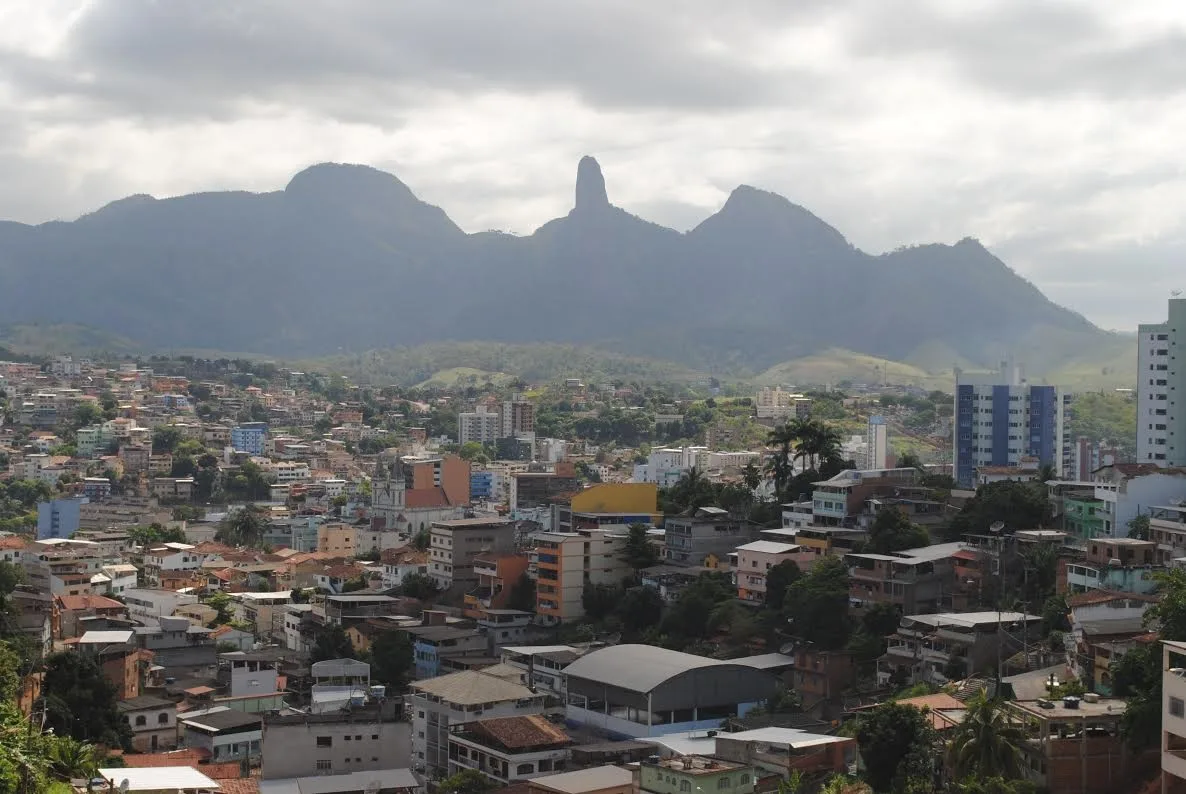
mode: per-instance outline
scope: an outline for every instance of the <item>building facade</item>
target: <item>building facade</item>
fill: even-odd
[[[963,487],[973,487],[979,467],[1018,467],[1023,458],[1034,458],[1042,465],[1052,465],[1061,477],[1069,447],[1065,449],[1065,407],[1070,398],[1053,386],[1028,384],[1021,378],[1020,368],[1004,365],[996,377],[972,377],[956,369],[955,428],[953,435],[954,478]]]
[[[1167,322],[1155,324],[1142,324],[1138,328],[1137,435],[1136,439],[1137,461],[1165,466],[1186,466],[1186,406],[1178,408],[1175,402],[1186,393],[1186,368],[1176,363],[1177,341],[1181,338],[1186,344],[1186,297],[1169,299]]]

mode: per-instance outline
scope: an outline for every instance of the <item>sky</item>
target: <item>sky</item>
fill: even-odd
[[[717,210],[738,183],[770,189],[815,212],[868,252],[975,236],[1053,299],[1104,327],[1127,330],[1163,319],[1170,291],[1186,287],[1186,173],[1186,4],[1178,0],[644,0],[3,0],[0,4],[0,219],[34,222],[75,217],[128,194],[174,195],[204,190],[275,190],[306,165],[326,161],[366,163],[391,172],[469,231],[499,229],[524,234],[571,209],[577,160],[586,153],[598,157],[612,202],[647,219],[685,231]]]

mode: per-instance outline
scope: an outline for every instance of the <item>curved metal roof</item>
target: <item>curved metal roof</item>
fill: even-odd
[[[736,662],[722,661],[653,646],[636,644],[627,644],[607,647],[587,654],[564,668],[565,675],[639,692],[649,692],[674,677],[693,670],[711,667],[741,667]]]

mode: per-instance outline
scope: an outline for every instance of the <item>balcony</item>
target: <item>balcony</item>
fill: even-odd
[[[474,573],[479,576],[487,576],[491,578],[498,578],[497,564],[493,562],[482,560],[474,560]]]

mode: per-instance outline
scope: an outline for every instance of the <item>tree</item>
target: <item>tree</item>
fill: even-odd
[[[525,571],[512,586],[506,608],[534,613],[536,606],[536,582]]]
[[[911,781],[931,778],[933,772],[932,753],[935,736],[929,717],[920,709],[897,703],[886,703],[875,708],[858,718],[856,737],[865,768],[864,777],[876,792],[905,791]]]
[[[912,468],[920,470],[924,470],[923,464],[920,458],[914,452],[906,452],[898,458],[896,464],[897,468]]]
[[[629,524],[627,537],[624,545],[623,560],[636,572],[654,565],[658,562],[658,554],[648,535],[648,526],[638,523]]]
[[[186,543],[186,537],[183,530],[179,527],[173,527],[167,528],[162,524],[155,522],[148,525],[133,526],[128,531],[129,539],[138,546],[147,547],[168,542]]]
[[[956,728],[950,743],[949,752],[953,769],[957,778],[988,778],[993,777],[1016,778],[1021,776],[1022,766],[1020,746],[1024,739],[1022,731],[1009,721],[998,701],[989,698],[982,692],[968,702],[964,718]]]
[[[878,512],[870,528],[868,550],[874,553],[885,554],[929,545],[930,541],[926,530],[910,521],[903,511],[890,507],[883,507]]]
[[[673,637],[692,640],[703,639],[708,636],[710,616],[718,605],[733,600],[736,596],[736,589],[732,586],[728,573],[705,573],[681,591],[676,602],[668,611],[662,622],[662,632]]]
[[[1128,537],[1139,540],[1149,540],[1151,530],[1150,519],[1147,514],[1140,514],[1127,521]]]
[[[412,676],[414,664],[414,649],[408,636],[405,632],[387,631],[377,635],[371,643],[370,656],[372,679],[387,686],[390,690],[389,694],[405,692]]]
[[[483,794],[496,788],[496,784],[480,772],[474,769],[465,769],[444,779],[439,785],[437,789],[438,794]]]
[[[154,453],[172,453],[183,438],[181,430],[175,426],[167,425],[158,426],[153,432],[152,439],[152,449]]]
[[[622,592],[617,588],[604,584],[586,583],[582,593],[582,606],[586,617],[596,621],[602,620],[614,612]]]
[[[802,572],[797,564],[791,560],[785,560],[769,570],[766,575],[765,608],[777,610],[782,608],[786,590],[803,576]]]
[[[339,625],[324,625],[317,630],[314,645],[310,653],[310,664],[330,659],[355,658],[355,652],[351,643],[343,628]]]
[[[56,737],[52,744],[52,751],[50,755],[50,771],[57,777],[64,780],[77,779],[89,780],[97,776],[101,758],[98,750],[93,744],[68,737]]]
[[[53,729],[56,735],[130,749],[131,729],[116,708],[118,690],[108,681],[95,657],[76,652],[63,652],[50,655],[46,660],[43,686],[46,708],[46,726]]]
[[[247,504],[242,508],[231,513],[222,521],[215,535],[216,539],[234,546],[245,546],[251,548],[259,548],[263,543],[263,536],[266,530],[265,513],[262,509],[253,504]]]
[[[877,637],[886,637],[896,632],[899,626],[901,618],[901,611],[899,607],[893,604],[884,602],[869,604],[864,610],[861,616],[861,626],[864,630]]]
[[[85,401],[79,403],[75,408],[73,420],[76,427],[87,427],[101,422],[104,418],[103,409],[92,401]]]
[[[790,632],[804,641],[813,642],[825,650],[837,650],[845,647],[852,629],[848,614],[849,580],[847,567],[838,557],[828,556],[816,562],[809,573],[792,584],[783,599],[783,612],[790,624]]]
[[[1159,645],[1143,643],[1138,644],[1111,663],[1109,671],[1115,696],[1127,699],[1127,705],[1121,721],[1121,733],[1131,746],[1138,749],[1156,746],[1160,739],[1162,712],[1162,651]]]
[[[1186,570],[1174,568],[1169,570],[1154,573],[1153,577],[1161,595],[1161,600],[1146,610],[1143,619],[1147,627],[1154,628],[1159,627],[1162,640],[1186,641]]]
[[[756,491],[760,486],[762,481],[762,476],[760,471],[752,459],[746,465],[742,471],[742,481],[747,489],[752,493]]]
[[[423,601],[433,598],[438,592],[438,588],[435,582],[429,575],[418,572],[414,572],[405,576],[400,585],[400,591],[401,595]]]
[[[1008,534],[1020,529],[1029,529],[1043,527],[1051,521],[1051,509],[1044,483],[1034,482],[1000,481],[980,486],[975,495],[952,521],[951,532],[957,535],[971,533],[986,534],[995,522],[1004,522]]]
[[[636,633],[659,624],[662,616],[663,600],[658,590],[649,586],[641,585],[627,589],[619,601],[617,612],[622,621],[623,627],[628,631]]]
[[[233,599],[225,592],[220,591],[212,594],[203,600],[204,604],[216,610],[216,615],[213,622],[214,627],[229,624],[233,618]]]
[[[698,467],[693,466],[673,485],[663,490],[662,499],[663,512],[671,514],[687,514],[701,507],[713,504],[715,495],[713,485]]]

